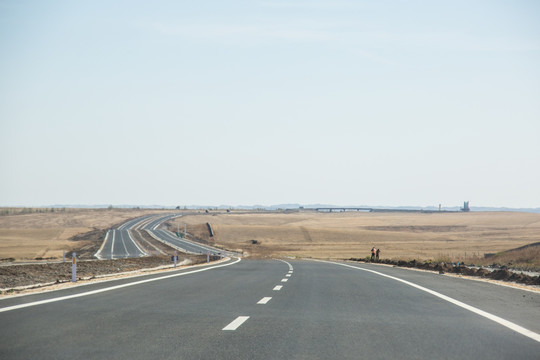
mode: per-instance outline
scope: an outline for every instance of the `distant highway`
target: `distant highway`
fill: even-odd
[[[167,214],[165,215],[149,215],[130,220],[120,226],[116,229],[111,229],[107,233],[101,248],[95,255],[98,259],[108,259],[129,258],[145,256],[149,255],[138,243],[133,233],[134,230],[144,230],[155,239],[183,252],[195,254],[204,254],[230,256],[237,256],[237,253],[225,251],[214,247],[187,240],[179,237],[175,234],[165,229],[159,229],[164,222],[182,215],[174,214]]]
[[[75,359],[98,358],[131,359],[362,359],[539,359],[540,348],[540,293],[431,273],[375,265],[294,260],[234,260],[224,263],[71,288],[63,290],[0,300],[0,359]]]
[[[163,242],[172,247],[186,253],[199,254],[204,254],[230,256],[239,256],[238,253],[227,251],[207,245],[205,245],[179,237],[174,233],[165,229],[160,229],[161,225],[168,220],[182,215],[173,214],[154,218],[153,220],[145,224],[142,228],[148,232],[152,236],[156,239]]]
[[[128,258],[148,256],[147,252],[143,250],[141,246],[136,242],[132,236],[131,231],[145,222],[154,217],[154,215],[149,215],[128,221],[117,228],[109,230],[106,235],[103,243],[101,247],[95,255],[99,259],[109,259]]]
[[[109,231],[108,231],[104,241],[105,243],[102,249],[95,256],[102,259],[112,259],[136,257],[146,256],[148,255],[132,238],[129,230],[124,230],[114,229]]]

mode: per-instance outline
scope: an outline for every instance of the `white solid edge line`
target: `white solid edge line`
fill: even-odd
[[[136,241],[135,241],[131,235],[130,229],[128,229],[127,232],[128,232],[128,236],[133,243],[139,251],[144,256],[148,256],[149,254],[147,252],[140,248]]]
[[[106,243],[109,236],[110,230],[107,230],[107,232],[104,240],[101,245],[99,249],[94,256],[98,258],[100,260],[102,260],[101,255],[101,253]]]
[[[258,300],[260,301],[256,303],[258,304],[266,304],[273,298],[271,297],[264,297],[260,300]]]
[[[233,265],[241,261],[241,258],[239,258],[235,261],[227,264],[218,265],[190,271],[174,274],[159,277],[155,278],[137,281],[119,285],[99,289],[81,293],[43,300],[0,308],[0,313],[23,308],[45,304],[60,301],[96,294],[100,293],[137,285],[150,282],[162,280],[185,275],[191,274],[223,267]]]
[[[228,331],[234,331],[246,321],[249,319],[249,316],[238,316],[238,317],[225,327],[221,330]]]
[[[540,334],[534,332],[514,323],[492,314],[442,294],[408,281],[372,270],[339,263],[335,262],[319,260],[314,260],[338,265],[364,271],[373,273],[385,277],[398,281],[433,295],[453,304],[484,317],[508,328],[534,340],[540,343]]]
[[[113,235],[110,254],[110,259],[114,259],[114,254],[113,249],[114,251],[115,238],[116,230],[113,229]]]

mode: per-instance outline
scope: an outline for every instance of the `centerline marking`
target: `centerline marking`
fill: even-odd
[[[291,272],[293,271],[293,266],[288,262],[284,260],[280,259],[275,259],[282,262],[288,265],[290,273]]]
[[[287,274],[284,276],[288,277],[291,277],[291,274]]]
[[[260,301],[256,303],[258,304],[266,304],[273,298],[271,297],[264,297],[260,300],[258,300]]]
[[[273,288],[274,291],[278,291],[282,289],[283,286],[282,285],[278,285]]]
[[[285,278],[280,281],[282,282],[287,282],[288,280],[289,279]]]
[[[246,321],[249,319],[249,316],[239,316],[229,324],[222,329],[222,330],[227,331],[233,331],[237,329],[239,327]]]

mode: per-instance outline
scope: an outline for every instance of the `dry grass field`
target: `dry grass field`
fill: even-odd
[[[122,223],[131,218],[153,213],[162,213],[162,210],[114,209],[66,209],[61,211],[37,213],[36,212],[12,215],[6,215],[0,216],[0,259],[13,258],[19,260],[29,260],[37,258],[62,258],[63,250],[69,251],[81,247],[85,243],[70,240],[73,236],[98,229],[107,229],[114,225]]]
[[[504,212],[434,213],[369,213],[365,212],[321,213],[307,211],[292,213],[235,213],[188,216],[180,218],[171,223],[171,227],[188,225],[188,231],[196,232],[197,236],[230,249],[241,249],[255,256],[290,256],[337,259],[360,258],[368,256],[372,247],[381,248],[381,258],[432,260],[443,259],[463,260],[482,257],[486,253],[495,253],[540,241],[540,214]],[[209,239],[205,225],[206,221],[212,225],[215,236]],[[252,244],[252,240],[257,240],[257,244]]]
[[[187,225],[189,232],[212,243],[230,249],[242,250],[253,257],[275,257],[284,256],[341,259],[367,257],[372,247],[381,248],[381,258],[397,259],[438,260],[479,260],[487,253],[496,253],[540,241],[540,214],[500,212],[438,213],[369,213],[365,212],[319,213],[310,211],[277,213],[232,211],[227,213],[188,215],[169,222],[172,232]],[[20,260],[28,260],[38,258],[61,258],[63,249],[67,251],[83,247],[83,241],[73,241],[72,236],[99,229],[106,229],[132,218],[152,213],[170,213],[170,210],[104,209],[67,209],[63,211],[0,216],[0,259],[13,258]],[[538,249],[528,249],[527,254],[536,251],[536,263],[540,265],[540,255]],[[213,238],[208,237],[207,222],[211,224],[215,234]]]

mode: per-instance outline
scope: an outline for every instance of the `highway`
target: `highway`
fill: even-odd
[[[461,279],[432,273],[368,264],[338,263],[303,260],[257,260],[233,259],[225,263],[71,288],[64,290],[0,300],[0,359],[75,359],[98,358],[133,359],[411,359],[538,359],[540,352],[540,293],[482,282]]]
[[[207,254],[216,255],[221,254],[225,256],[233,256],[238,254],[231,252],[205,245],[177,237],[175,234],[167,230],[159,230],[146,230],[150,233],[153,234],[155,238],[159,238],[160,240],[173,247],[181,251],[186,253],[199,254]]]
[[[132,231],[137,229],[145,231],[157,240],[185,253],[218,255],[219,254],[226,256],[237,256],[238,254],[195,242],[186,239],[180,238],[170,231],[160,228],[164,222],[173,218],[181,216],[177,214],[167,214],[165,215],[150,215],[137,218],[126,222],[117,228],[109,230],[100,249],[95,255],[99,259],[112,259],[136,257],[147,256],[149,255],[138,243]]]
[[[160,229],[161,225],[166,221],[173,218],[182,216],[183,215],[172,214],[168,215],[156,217],[141,227],[156,239],[163,242],[172,247],[186,253],[199,254],[207,254],[216,255],[220,254],[226,256],[238,256],[239,254],[199,243],[182,238],[179,237],[171,231],[164,229]]]
[[[141,249],[131,236],[129,230],[122,230],[114,229],[108,231],[102,249],[98,252],[97,257],[101,259],[112,259],[136,257],[146,256],[148,254],[142,249]]]
[[[106,235],[103,243],[100,249],[95,255],[98,259],[111,259],[126,258],[146,256],[148,255],[139,245],[134,239],[131,233],[132,230],[140,226],[150,220],[154,218],[154,215],[149,215],[141,217],[126,222],[117,228],[109,230]]]

